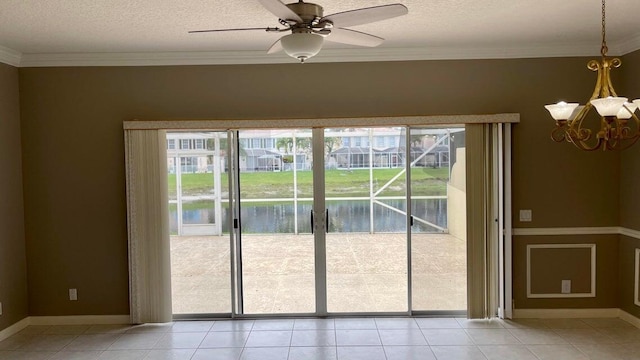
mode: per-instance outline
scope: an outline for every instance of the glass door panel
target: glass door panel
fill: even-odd
[[[402,312],[408,311],[406,203],[404,134],[402,128],[358,128],[354,129],[325,129],[325,199],[329,218],[326,239],[326,249],[327,311],[331,313]]]
[[[228,222],[230,215],[228,211],[229,197],[227,163],[227,132],[167,132],[167,151],[169,208],[170,212],[172,300],[174,314],[211,314],[231,312],[230,249]]]
[[[412,309],[419,311],[466,311],[466,221],[465,136],[464,128],[438,129],[421,129],[411,128],[410,132],[411,150],[411,197],[413,224],[411,228],[412,276]]]
[[[313,192],[311,134],[311,130],[247,130],[239,131],[239,174],[242,290],[243,314],[315,313],[315,281],[314,238],[311,232],[311,216]]]

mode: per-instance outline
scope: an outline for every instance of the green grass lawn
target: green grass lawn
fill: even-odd
[[[283,172],[253,172],[241,173],[240,180],[241,196],[246,199],[273,198],[289,198],[293,196],[293,172],[288,170]],[[359,169],[355,170],[325,170],[325,189],[328,197],[344,197],[369,196],[369,188],[370,174],[368,169]],[[412,189],[412,195],[446,195],[446,184],[448,180],[449,168],[414,168],[411,173]],[[209,173],[202,174],[182,174],[182,181],[183,195],[199,195],[211,193],[213,182],[213,174]],[[299,171],[297,173],[298,197],[312,197],[312,171]],[[385,169],[373,169],[373,177],[374,189],[377,190],[399,173],[401,169]],[[400,196],[405,195],[404,183],[405,176],[404,174],[382,192],[382,196]],[[176,197],[176,174],[170,174],[168,178],[169,192],[170,197]],[[221,181],[223,190],[227,188],[228,180],[228,174],[223,172]]]

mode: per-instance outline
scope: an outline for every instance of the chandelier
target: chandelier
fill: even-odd
[[[640,138],[640,121],[635,113],[640,105],[640,98],[631,102],[625,97],[618,97],[613,87],[610,76],[611,69],[621,67],[621,62],[620,58],[607,58],[605,8],[605,0],[602,0],[602,27],[601,60],[590,60],[587,65],[588,70],[597,72],[597,79],[594,91],[589,101],[584,106],[577,103],[567,103],[563,101],[545,107],[557,123],[551,134],[551,138],[557,142],[567,141],[582,150],[590,151],[600,149],[606,150],[623,149],[630,147]],[[587,118],[593,106],[599,115],[599,128],[595,117]]]

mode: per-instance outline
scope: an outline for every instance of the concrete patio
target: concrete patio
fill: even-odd
[[[407,311],[406,235],[402,234],[329,233],[327,237],[327,295],[329,312],[386,312]],[[315,309],[314,258],[312,235],[264,234],[266,235],[243,235],[243,267],[244,309],[246,314],[292,313],[313,313]],[[216,236],[182,237],[173,236],[171,240],[173,309],[175,314],[214,313],[231,313],[229,237]],[[466,310],[466,245],[464,241],[447,234],[417,234],[412,237],[413,310]]]

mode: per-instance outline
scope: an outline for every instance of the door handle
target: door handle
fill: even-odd
[[[326,233],[330,232],[329,231],[329,216],[328,209],[326,209],[325,214],[325,221]]]
[[[311,210],[310,215],[311,234],[314,234],[314,221],[313,210]]]

